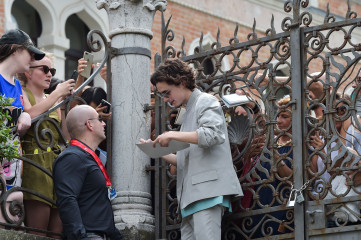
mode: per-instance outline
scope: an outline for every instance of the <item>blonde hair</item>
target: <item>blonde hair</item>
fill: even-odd
[[[290,102],[290,95],[285,95],[285,96],[281,98],[281,99],[277,101],[277,104],[280,106],[284,106]]]

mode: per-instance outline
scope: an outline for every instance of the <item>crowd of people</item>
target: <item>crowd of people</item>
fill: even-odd
[[[76,82],[73,78],[65,81],[53,78],[57,70],[53,67],[52,55],[36,48],[26,33],[17,29],[6,32],[0,39],[0,94],[13,99],[12,106],[7,107],[12,119],[6,124],[16,127],[13,138],[21,140],[19,154],[35,162],[45,170],[16,158],[3,160],[0,173],[6,184],[5,192],[14,187],[22,187],[32,191],[12,192],[7,200],[24,202],[25,214],[24,226],[29,227],[31,233],[57,238],[62,235],[65,239],[123,239],[115,225],[111,202],[117,195],[105,168],[106,162],[106,121],[111,119],[111,113],[100,103],[107,98],[104,89],[96,87],[88,87],[78,94],[86,104],[74,103],[66,116],[64,105],[51,113],[45,118],[31,125],[30,121],[70,95],[85,81],[79,73]],[[155,145],[167,146],[173,140],[189,143],[190,147],[161,158],[171,165],[172,173],[177,175],[177,195],[179,212],[182,218],[181,231],[182,239],[221,239],[221,219],[225,211],[241,211],[245,209],[259,209],[268,206],[276,207],[286,204],[292,194],[293,169],[292,106],[291,98],[288,94],[277,100],[277,123],[272,126],[272,139],[267,138],[264,109],[252,97],[252,90],[237,90],[237,94],[245,94],[252,100],[246,105],[233,108],[234,125],[238,115],[242,120],[243,128],[249,128],[248,113],[265,128],[252,137],[248,150],[244,151],[244,142],[233,141],[228,135],[228,126],[220,100],[197,89],[194,72],[188,64],[178,59],[170,59],[161,64],[150,78],[156,94],[175,108],[183,106],[185,111],[179,131],[168,131],[140,142],[151,142]],[[325,76],[315,74],[308,79],[310,113],[312,125],[308,148],[311,185],[312,189],[309,199],[330,199],[341,195],[356,196],[361,182],[361,172],[348,169],[334,174],[333,170],[342,167],[358,166],[361,139],[356,122],[360,119],[344,118],[347,111],[346,103],[351,101],[351,96],[336,94],[332,104],[335,112],[327,113],[323,86],[320,82]],[[331,210],[329,222],[357,222],[360,218],[359,201],[342,205],[341,210]],[[286,210],[282,209],[269,215],[278,221],[269,221],[265,226],[275,234],[291,232],[295,225]],[[341,142],[326,137],[320,129],[325,126],[327,114],[333,114],[336,135]],[[87,64],[83,58],[78,60],[78,73],[82,72]],[[256,228],[251,237],[265,236],[260,226]],[[252,217],[252,222],[257,225],[263,220],[262,215]],[[354,88],[358,86],[361,75],[359,71],[354,81]],[[238,162],[232,161],[240,152],[244,153]],[[350,190],[346,182],[353,179],[354,187]],[[242,182],[252,186],[242,190]],[[349,157],[344,152],[344,146],[348,147]],[[12,216],[15,223],[20,216]],[[46,137],[42,130],[50,131]],[[253,176],[244,177],[252,171]],[[101,73],[104,79],[105,68]],[[259,183],[265,180],[266,186]],[[236,199],[241,205],[234,204]],[[33,231],[40,228],[43,232]],[[341,152],[346,156],[339,157]]]
[[[111,112],[105,110],[109,107],[100,105],[102,99],[106,100],[106,93],[103,89],[90,87],[79,93],[86,105],[73,104],[67,116],[65,116],[65,106],[60,107],[33,124],[30,120],[45,112],[71,94],[85,81],[79,73],[76,84],[74,78],[64,81],[57,79],[52,80],[57,70],[53,67],[52,55],[36,48],[28,35],[20,29],[7,31],[0,39],[0,95],[14,100],[11,106],[4,106],[11,119],[3,123],[10,127],[14,126],[12,139],[18,140],[18,155],[31,160],[24,162],[18,158],[2,159],[0,174],[7,187],[1,191],[11,191],[6,201],[9,209],[11,200],[24,205],[25,213],[20,212],[12,213],[7,209],[7,214],[14,226],[21,225],[26,227],[28,233],[56,238],[73,239],[109,239],[118,240],[123,238],[115,225],[110,201],[116,197],[116,191],[112,187],[110,179],[105,169],[106,161],[106,146],[100,144],[105,141],[105,121],[111,118]],[[82,72],[87,64],[83,58],[78,60],[78,73]],[[12,191],[13,187],[22,187],[26,191]],[[4,215],[0,213],[2,222],[6,223]],[[19,223],[23,217],[18,214],[25,214],[23,223]],[[70,140],[70,147],[64,148]],[[102,75],[104,75],[106,69],[102,69]]]

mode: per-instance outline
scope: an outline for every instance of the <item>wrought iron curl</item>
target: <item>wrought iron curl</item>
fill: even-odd
[[[107,46],[107,40],[104,34],[99,30],[91,30],[87,35],[87,43],[91,51],[96,52],[100,51],[104,45],[105,49]],[[102,42],[95,38],[96,34],[97,35],[101,38]]]
[[[313,187],[312,189],[314,193],[313,195],[310,191],[309,194],[308,194],[311,199],[315,199],[319,200],[320,199],[324,199],[326,196],[328,191],[329,185],[325,179],[321,177],[316,177],[312,179],[311,184]],[[324,166],[322,173],[326,172],[327,169]],[[324,165],[326,166],[326,164]]]
[[[309,0],[301,0],[301,7],[303,8],[307,8],[309,4]]]
[[[307,52],[312,55],[317,55],[323,51],[326,45],[326,41],[327,43],[325,36],[321,33],[323,32],[316,31],[318,32],[313,32],[313,34],[309,34],[305,39],[305,46],[309,46],[311,47],[307,47]],[[309,44],[309,41],[311,41],[311,44]],[[313,50],[313,52],[310,51]]]
[[[282,20],[281,27],[284,32],[285,32],[289,31],[291,28],[292,22],[292,18],[290,17],[286,17]]]
[[[277,222],[273,220],[275,219],[268,219],[264,221],[261,226],[261,230],[262,234],[264,237],[268,237],[272,235],[274,231],[273,228],[274,227],[268,226],[266,225],[271,222]]]
[[[218,93],[220,98],[221,98],[228,93],[235,93],[236,89],[236,85],[235,85],[234,81],[231,80],[233,79],[225,78],[222,81],[221,86],[220,84]]]
[[[335,217],[335,222],[336,226],[340,227],[342,226],[346,226],[349,221],[349,215],[344,211],[340,209],[336,209],[333,213],[339,213],[337,214],[333,215],[337,217]]]
[[[8,207],[9,213],[13,216],[17,216],[20,218],[17,220],[12,220],[8,214],[7,207],[8,198],[10,194],[19,191],[18,189],[21,189],[18,187],[14,187],[1,193],[1,211],[7,223],[13,224],[17,226],[20,226],[24,220],[25,216],[25,212],[24,205],[20,202],[16,200],[12,200],[9,206]],[[1,184],[4,184],[3,179],[1,179]],[[6,188],[7,187],[3,188],[6,189]]]
[[[169,232],[168,236],[168,240],[178,240],[180,238],[180,234],[179,230],[173,230]]]
[[[50,124],[54,127],[56,131],[59,135],[60,136],[59,140],[62,141],[63,145],[66,145],[66,140],[60,128],[58,121],[52,118],[48,117],[44,117],[42,118],[36,122],[36,124],[34,128],[34,134],[37,145],[43,150],[45,151],[50,147],[53,151],[54,147],[54,134],[51,129],[48,128],[40,129],[42,127],[41,125],[44,121]],[[41,137],[41,139],[47,142],[49,144],[45,145],[41,143],[40,137]],[[39,133],[40,131],[40,136],[39,138]]]
[[[175,34],[173,30],[172,29],[168,29],[165,34],[166,39],[169,41],[173,41],[175,37]]]
[[[312,15],[308,12],[303,12],[300,17],[300,20],[301,18],[303,24],[307,27],[312,23]]]
[[[171,46],[168,46],[165,48],[166,58],[175,58],[176,56],[176,51],[175,47]]]
[[[229,240],[236,240],[237,238],[237,237],[236,233],[240,231],[238,230],[237,232],[236,227],[232,226],[233,227],[226,228],[224,235],[223,233],[224,239]]]
[[[292,6],[293,0],[287,0],[284,4],[284,11],[287,13],[292,11]]]
[[[289,58],[291,54],[290,49],[290,42],[288,38],[281,38],[276,42],[274,52],[275,52],[274,57],[275,55],[276,59],[280,60],[284,59],[285,60]]]
[[[291,221],[292,222],[294,218],[294,210],[293,209],[289,209],[286,213],[286,216],[287,220]]]

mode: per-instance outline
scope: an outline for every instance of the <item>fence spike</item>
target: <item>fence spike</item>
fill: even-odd
[[[271,24],[271,28],[267,29],[266,31],[266,35],[275,35],[276,33],[276,31],[274,25],[274,16],[272,13]]]

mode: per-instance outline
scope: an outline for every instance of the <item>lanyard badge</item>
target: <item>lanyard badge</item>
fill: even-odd
[[[79,147],[90,154],[94,159],[98,165],[104,176],[105,177],[106,185],[108,189],[108,198],[111,200],[115,199],[117,195],[117,194],[116,190],[112,187],[111,183],[110,178],[104,166],[99,158],[95,153],[95,152],[90,149],[82,143],[79,141],[74,139],[70,141],[70,144]]]
[[[116,190],[110,186],[108,188],[108,197],[110,201],[111,201],[116,198],[117,194]]]

